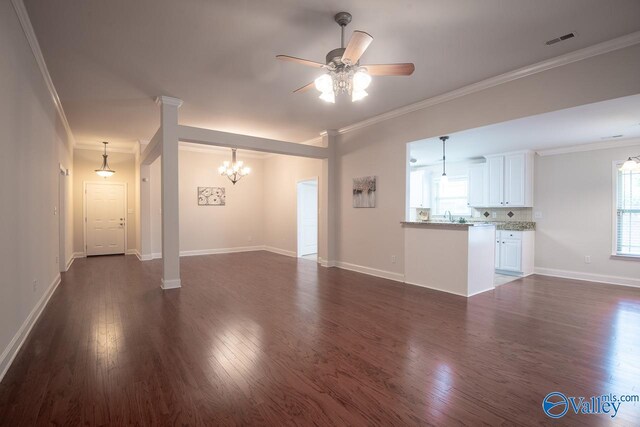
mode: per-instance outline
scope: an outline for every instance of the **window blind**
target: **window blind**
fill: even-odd
[[[640,256],[640,171],[618,171],[617,173],[616,234],[616,254],[623,255],[635,255]]]

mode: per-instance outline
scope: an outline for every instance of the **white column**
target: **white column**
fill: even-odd
[[[327,148],[329,152],[327,158],[322,160],[322,171],[319,184],[319,246],[318,251],[319,261],[322,266],[329,267],[335,266],[336,260],[336,222],[338,194],[336,155],[336,140],[338,133],[334,130],[329,130],[322,133],[323,146]]]
[[[157,103],[161,105],[161,184],[162,234],[162,256],[163,264],[162,289],[180,288],[181,284],[180,277],[179,242],[179,187],[178,152],[178,109],[182,104],[182,100],[164,96],[157,97]]]

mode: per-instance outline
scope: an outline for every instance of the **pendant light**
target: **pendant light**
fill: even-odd
[[[103,159],[102,164],[100,168],[95,170],[96,174],[102,177],[106,178],[111,176],[116,172],[113,170],[111,170],[108,164],[108,156],[106,151],[108,142],[105,141],[101,143],[105,144],[104,145],[104,154],[102,155]]]
[[[448,182],[448,178],[446,174],[446,163],[445,142],[450,138],[447,136],[441,136],[440,139],[442,141],[443,157],[443,172],[440,179],[440,183],[445,184],[449,183]]]
[[[233,185],[237,182],[243,177],[250,173],[250,168],[245,166],[244,165],[243,161],[237,161],[236,150],[234,147],[232,150],[232,162],[224,161],[222,166],[217,169],[221,176],[226,176],[231,181]]]

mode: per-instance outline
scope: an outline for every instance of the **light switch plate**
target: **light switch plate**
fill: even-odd
[[[543,218],[543,213],[540,211],[535,211],[534,216],[535,219],[539,219]]]
[[[134,209],[129,208],[128,210],[128,214],[134,214]]]

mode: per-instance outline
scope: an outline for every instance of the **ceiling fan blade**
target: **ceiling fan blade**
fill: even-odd
[[[370,75],[375,76],[408,76],[412,74],[415,69],[415,65],[412,63],[400,63],[396,64],[382,64],[364,65]]]
[[[286,55],[277,55],[276,58],[280,60],[298,63],[299,64],[313,67],[318,68],[322,68],[326,66],[327,65],[317,62],[308,60],[290,56]]]
[[[312,82],[308,84],[297,89],[292,92],[295,93],[300,93],[305,92],[315,87],[315,82]]]
[[[341,59],[343,63],[351,65],[356,64],[362,55],[371,43],[374,40],[372,36],[365,32],[356,30],[353,33],[344,53]]]

